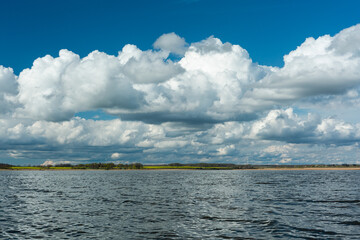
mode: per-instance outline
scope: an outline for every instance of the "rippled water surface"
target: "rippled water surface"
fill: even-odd
[[[237,171],[232,171],[11,171],[0,171],[0,239],[173,239],[295,239],[360,239],[360,171]]]

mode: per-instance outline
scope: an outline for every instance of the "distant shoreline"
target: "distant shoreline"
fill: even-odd
[[[275,171],[292,170],[296,171],[299,170],[360,170],[360,168],[358,167],[317,167],[319,168],[313,167],[300,167],[296,168],[267,168],[249,169],[233,169],[236,170],[266,170]]]
[[[99,170],[106,171],[132,171],[136,170],[145,171],[187,171],[191,170],[195,171],[212,170],[210,171],[222,170],[248,171],[246,170],[254,171],[292,171],[307,170],[311,171],[316,170],[360,170],[360,167],[298,167],[294,168],[288,167],[278,167],[272,168],[274,167],[264,168],[242,169],[213,169],[191,168],[155,168],[133,169],[70,169],[58,168],[60,169],[53,168],[49,169],[45,168],[38,169],[30,168],[23,167],[25,168],[11,169],[0,169],[0,171],[101,171]]]

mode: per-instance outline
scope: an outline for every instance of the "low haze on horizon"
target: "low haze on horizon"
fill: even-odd
[[[34,165],[44,163],[74,163],[105,162],[126,163],[139,162],[145,164],[207,162],[245,164],[359,164],[360,150],[360,16],[357,12],[360,3],[356,1],[269,1],[151,1],[75,1],[49,1],[35,0],[31,4],[27,1],[13,1],[4,4],[4,13],[0,18],[4,25],[0,41],[0,163],[19,165]]]

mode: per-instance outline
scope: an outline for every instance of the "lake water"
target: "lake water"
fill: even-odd
[[[234,171],[0,171],[0,239],[159,239],[360,239],[360,171]]]

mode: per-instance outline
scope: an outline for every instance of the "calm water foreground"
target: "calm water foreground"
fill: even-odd
[[[360,239],[360,171],[55,171],[0,171],[0,239],[171,239],[344,239]]]

